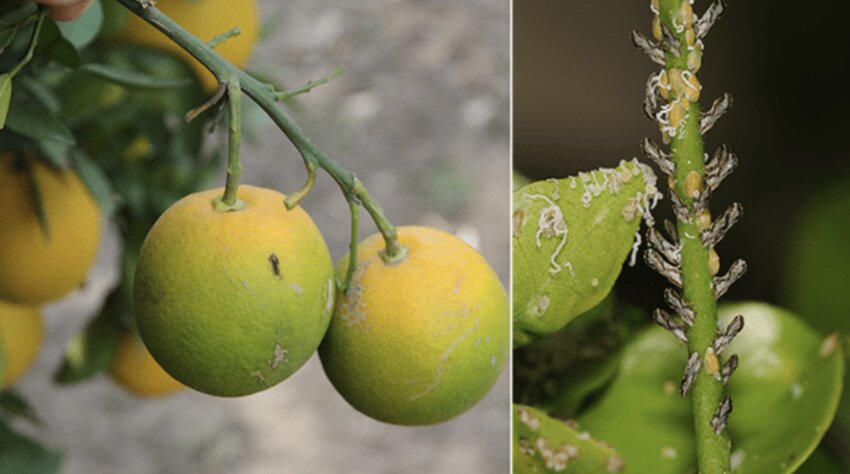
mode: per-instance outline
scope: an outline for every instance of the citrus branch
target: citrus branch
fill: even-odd
[[[31,40],[24,58],[8,73],[10,77],[14,78],[32,59],[38,42],[38,37],[41,31],[46,15],[46,11],[44,7],[40,6],[36,18],[36,24],[33,30]]]
[[[227,82],[230,78],[238,80],[242,91],[263,109],[287,137],[299,152],[306,164],[312,161],[327,172],[336,182],[346,197],[362,204],[375,222],[386,243],[384,259],[390,263],[404,258],[403,248],[399,245],[395,229],[386,217],[383,211],[353,174],[316,147],[289,115],[276,105],[280,94],[271,85],[260,81],[230,63],[207,44],[190,33],[154,6],[152,0],[115,0],[131,12],[160,31],[199,61],[221,82]]]
[[[673,314],[657,308],[653,315],[655,321],[686,343],[689,358],[680,388],[683,397],[691,393],[698,469],[701,474],[725,474],[730,472],[731,443],[726,427],[733,405],[724,388],[738,364],[737,355],[731,355],[724,364],[720,356],[743,327],[743,316],[736,316],[722,331],[718,331],[717,301],[747,269],[744,260],[736,260],[725,275],[717,276],[720,266],[719,257],[714,247],[742,214],[741,204],[734,204],[721,215],[713,219],[709,207],[709,197],[736,165],[736,158],[723,145],[708,163],[702,135],[707,132],[731,105],[731,97],[727,93],[716,100],[710,110],[703,113],[699,104],[702,87],[697,77],[702,62],[703,38],[724,10],[723,0],[716,0],[700,18],[693,13],[691,0],[651,0],[653,40],[635,31],[632,36],[633,43],[664,69],[651,75],[647,84],[644,111],[657,123],[671,152],[665,152],[650,140],[644,140],[644,151],[669,177],[669,193],[676,220],[675,226],[668,226],[671,242],[665,241],[661,233],[652,228],[648,234],[650,245],[644,256],[647,264],[664,275],[678,289],[666,289],[665,299]]]

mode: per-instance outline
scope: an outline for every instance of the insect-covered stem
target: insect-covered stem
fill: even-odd
[[[243,92],[263,109],[299,151],[305,163],[313,163],[325,170],[336,182],[346,196],[362,204],[375,222],[385,241],[384,259],[388,262],[394,262],[404,258],[404,252],[398,241],[395,228],[355,176],[330,157],[318,149],[288,114],[277,105],[280,95],[270,84],[262,82],[230,63],[206,43],[197,38],[155,7],[152,0],[115,0],[131,12],[157,29],[185,50],[211,71],[220,82],[226,82],[230,78],[237,78]]]
[[[653,40],[637,33],[633,34],[634,43],[664,69],[649,78],[644,111],[657,122],[670,151],[666,152],[649,140],[645,140],[643,146],[647,154],[668,177],[669,192],[677,224],[668,230],[674,243],[666,242],[657,230],[650,230],[650,249],[644,254],[648,264],[659,271],[678,288],[665,291],[665,300],[675,315],[657,309],[654,318],[659,324],[685,343],[689,357],[681,387],[682,395],[692,395],[693,415],[698,469],[701,474],[721,474],[730,472],[731,443],[725,428],[733,406],[724,389],[737,364],[737,356],[733,355],[723,364],[720,357],[731,340],[743,328],[743,318],[738,317],[718,334],[717,300],[746,269],[744,261],[734,262],[726,276],[717,277],[720,263],[714,247],[741,215],[741,206],[736,204],[713,223],[709,205],[709,195],[734,168],[737,161],[723,146],[708,164],[702,137],[732,104],[731,95],[723,95],[704,115],[699,108],[701,85],[697,77],[702,61],[703,47],[702,39],[724,10],[723,0],[717,0],[700,19],[693,13],[691,0],[651,0]]]

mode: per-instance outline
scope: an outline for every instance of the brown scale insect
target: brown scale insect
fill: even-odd
[[[275,276],[279,278],[281,277],[280,266],[279,268],[280,264],[279,258],[275,255],[277,254],[271,254],[268,258],[268,259],[272,266],[272,270]]]

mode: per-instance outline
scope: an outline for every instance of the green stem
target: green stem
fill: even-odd
[[[681,251],[682,288],[685,301],[697,315],[694,324],[688,331],[688,354],[698,352],[703,359],[703,369],[699,371],[691,391],[698,466],[699,474],[721,474],[731,472],[730,463],[731,444],[726,429],[719,435],[715,434],[711,422],[725,395],[722,382],[710,374],[706,368],[705,355],[713,345],[717,328],[717,309],[712,275],[709,266],[709,248],[704,247],[700,237],[692,192],[694,179],[689,177],[695,173],[699,178],[698,183],[704,183],[704,147],[700,129],[700,108],[698,102],[689,103],[682,127],[671,139],[672,158],[676,166],[674,190],[690,211],[690,218],[688,222],[677,221],[677,225]],[[676,26],[681,26],[680,14],[683,3],[689,0],[660,0],[661,21],[672,31],[677,32]],[[669,77],[672,70],[688,70],[685,32],[676,34],[682,47],[682,53],[678,56],[668,53],[665,68]]]
[[[320,79],[308,81],[307,83],[299,87],[277,93],[277,97],[279,101],[285,101],[293,97],[301,94],[308,93],[317,87],[327,83],[340,76],[344,73],[344,67],[341,65],[330,74]]]
[[[349,199],[349,203],[351,214],[351,232],[349,250],[349,261],[344,281],[341,283],[338,282],[338,286],[344,294],[348,293],[357,264],[357,250],[359,235],[359,205],[354,199]]]
[[[221,201],[232,209],[236,207],[244,207],[244,203],[240,205],[237,194],[243,168],[241,162],[241,145],[242,113],[241,90],[238,79],[232,79],[227,82],[227,92],[229,108],[229,116],[228,139],[229,149],[226,184],[224,194]]]
[[[395,229],[378,206],[369,195],[353,174],[316,147],[289,115],[277,106],[278,93],[271,85],[262,82],[231,64],[207,44],[197,38],[156,8],[142,3],[141,0],[115,0],[143,20],[150,24],[172,40],[198,60],[221,81],[231,77],[238,79],[243,91],[264,110],[293,144],[306,162],[313,160],[335,180],[347,198],[352,197],[361,202],[377,225],[386,243],[385,259],[389,262],[403,258],[403,250],[397,240]]]
[[[15,77],[32,59],[38,43],[38,37],[42,28],[46,14],[44,7],[39,7],[39,11],[37,15],[36,24],[34,28],[30,43],[24,58],[9,72],[10,77]]]

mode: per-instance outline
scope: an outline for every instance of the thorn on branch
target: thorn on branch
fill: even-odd
[[[746,273],[747,265],[745,261],[741,259],[739,259],[733,262],[726,274],[719,277],[715,277],[714,282],[715,299],[720,299],[738,279]]]
[[[729,151],[727,145],[721,145],[715,152],[711,161],[707,163],[705,168],[706,178],[706,186],[710,191],[714,191],[737,167],[739,162],[737,156]]]
[[[737,355],[732,355],[727,362],[726,362],[721,370],[721,380],[723,385],[727,385],[730,378],[736,369],[738,365],[739,360]]]
[[[675,322],[670,314],[660,308],[656,308],[653,313],[653,320],[660,326],[671,333],[674,336],[681,341],[686,344],[689,342],[685,332],[685,328]]]
[[[682,275],[679,267],[667,261],[660,253],[655,250],[650,248],[644,252],[644,261],[649,267],[663,276],[672,284],[679,288],[682,288]]]
[[[682,318],[684,322],[690,326],[693,326],[696,318],[696,313],[685,303],[681,293],[671,288],[666,288],[663,293],[665,302],[668,306],[672,310]]]
[[[713,344],[715,352],[719,357],[731,342],[740,332],[744,327],[744,319],[742,315],[736,315],[719,336],[715,340]]]
[[[695,380],[702,365],[702,363],[699,352],[693,352],[690,357],[686,365],[686,367],[680,386],[680,395],[683,397],[687,396]]]
[[[715,434],[719,436],[725,429],[730,415],[733,409],[732,401],[730,396],[727,394],[719,406],[711,422],[711,426]]]
[[[700,133],[704,135],[706,133],[711,130],[716,123],[731,107],[733,103],[733,99],[730,93],[724,93],[723,95],[714,101],[710,109],[702,114],[700,118]]]
[[[665,259],[677,266],[681,264],[681,251],[679,247],[666,240],[662,234],[654,227],[649,227],[646,234],[649,245],[663,255]]]
[[[717,245],[725,236],[728,231],[739,221],[743,214],[743,206],[736,202],[729,206],[720,217],[713,222],[709,228],[702,232],[701,238],[703,246],[711,248]]]
[[[631,39],[634,45],[643,52],[654,62],[659,65],[663,66],[666,64],[664,51],[643,34],[633,30],[631,34]]]
[[[644,138],[641,144],[643,150],[646,156],[663,172],[669,176],[673,176],[675,173],[675,164],[671,159],[669,154],[665,152],[652,140],[648,138]]]
[[[295,96],[302,94],[311,92],[315,88],[325,84],[340,76],[344,73],[344,68],[341,64],[330,74],[320,79],[308,81],[307,83],[297,88],[285,91],[275,92],[276,99],[279,101],[285,101]]]
[[[722,0],[715,0],[708,8],[696,23],[696,36],[700,39],[705,37],[716,22],[723,14],[725,10],[725,2]]]

